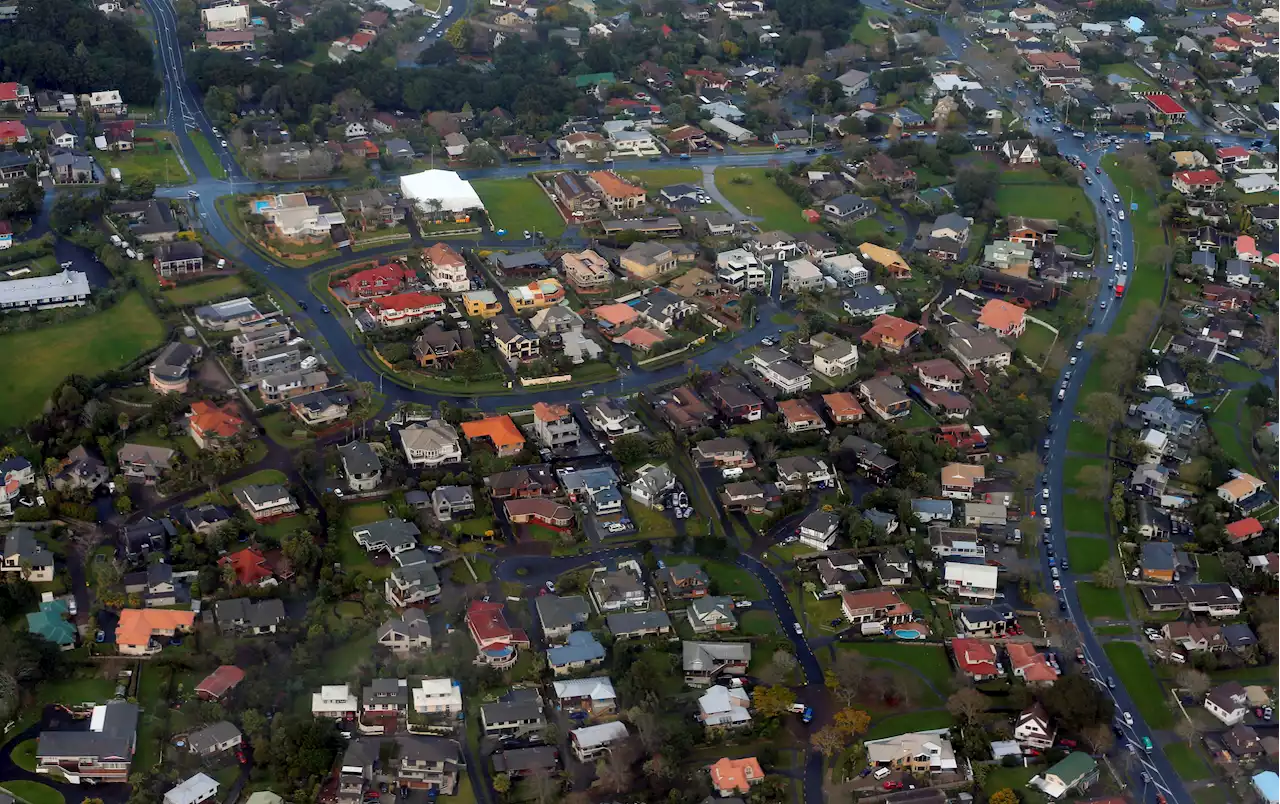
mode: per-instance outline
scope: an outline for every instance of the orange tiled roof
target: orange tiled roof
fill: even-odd
[[[805,400],[797,399],[785,400],[778,403],[779,411],[785,420],[793,422],[819,419],[816,412],[813,409]]]
[[[722,794],[735,791],[745,793],[749,790],[751,783],[764,779],[764,773],[757,757],[748,757],[739,759],[722,758],[709,767],[712,784]]]
[[[875,321],[870,329],[863,336],[863,340],[878,344],[884,339],[888,338],[900,343],[905,342],[909,337],[922,328],[915,323],[887,314],[882,314]]]
[[[621,198],[646,195],[644,190],[623,180],[613,173],[608,171],[594,171],[589,174],[590,177],[608,197]]]
[[[525,439],[521,432],[509,415],[488,416],[481,420],[462,423],[462,429],[466,439],[489,438],[493,443],[500,450],[520,447],[525,443]]]
[[[174,631],[183,628],[189,629],[194,625],[194,612],[162,609],[126,609],[121,611],[116,631],[116,643],[124,645],[145,645],[156,632]]]
[[[267,568],[264,555],[257,548],[249,547],[219,558],[218,566],[231,566],[238,583],[242,585],[253,585],[272,576],[271,570]]]
[[[823,400],[834,416],[862,416],[865,412],[854,394],[847,392],[839,392],[824,395]]]
[[[635,327],[618,338],[631,346],[644,349],[650,348],[666,339],[663,336],[651,330],[641,327]]]
[[[633,322],[639,318],[637,311],[629,305],[623,304],[608,304],[596,308],[591,312],[596,318],[614,326]]]
[[[536,402],[533,407],[533,411],[536,418],[542,421],[553,422],[558,421],[569,415],[569,409],[567,405],[545,403],[543,402]]]
[[[445,243],[437,243],[424,250],[424,257],[433,265],[439,266],[452,265],[465,265],[465,261],[461,255],[449,245]]]
[[[1002,332],[1006,331],[1022,322],[1025,316],[1025,309],[1017,305],[998,299],[992,299],[985,304],[980,314],[978,322],[983,325]]]
[[[203,400],[192,403],[190,421],[190,425],[205,435],[214,435],[224,438],[234,437],[244,425],[244,421],[235,413],[233,407],[220,408],[209,402]]]

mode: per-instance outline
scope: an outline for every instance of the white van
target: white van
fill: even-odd
[[[875,770],[872,775],[875,780],[881,780],[890,775],[891,771],[889,767],[880,767]]]
[[[740,467],[728,467],[723,469],[722,470],[722,477],[727,480],[730,480],[739,478],[744,474],[744,470]]]

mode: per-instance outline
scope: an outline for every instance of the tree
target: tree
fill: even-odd
[[[1003,788],[992,794],[989,799],[989,804],[1019,804],[1018,794],[1009,788]]]
[[[1080,732],[1089,727],[1100,724],[1109,727],[1114,711],[1114,703],[1090,678],[1080,674],[1070,674],[1060,678],[1050,687],[1037,691],[1040,702],[1061,727],[1070,732]]]
[[[870,724],[870,715],[862,710],[847,708],[837,712],[834,717],[833,724],[847,739],[851,740],[865,733]]]
[[[752,702],[757,712],[766,717],[778,717],[786,713],[796,701],[795,693],[789,688],[779,685],[777,686],[758,686],[751,692]]]
[[[496,153],[487,143],[481,140],[476,140],[467,145],[463,154],[463,160],[475,167],[491,167],[497,164],[498,160]]]
[[[629,466],[637,464],[648,458],[650,454],[650,444],[646,438],[634,434],[622,435],[614,441],[611,451],[616,460],[624,466]]]
[[[964,723],[973,721],[990,707],[990,703],[986,695],[971,687],[963,687],[950,696],[947,702],[947,709],[951,714]]]
[[[828,725],[811,734],[811,746],[829,760],[845,748],[847,742],[845,735],[838,729],[832,725]]]
[[[1122,398],[1117,394],[1109,392],[1093,392],[1084,401],[1082,416],[1084,420],[1100,434],[1106,435],[1124,414],[1124,404]]]
[[[1184,668],[1177,673],[1176,679],[1179,687],[1187,691],[1191,697],[1198,700],[1202,698],[1211,686],[1211,679],[1205,672],[1192,668]]]
[[[1123,586],[1125,580],[1123,567],[1118,557],[1112,556],[1102,567],[1093,574],[1092,579],[1095,584],[1105,589],[1115,589]]]
[[[1088,464],[1078,470],[1075,479],[1079,482],[1078,493],[1085,498],[1095,500],[1102,500],[1107,498],[1110,487],[1106,469],[1102,466],[1097,464]]]
[[[1084,729],[1081,733],[1082,738],[1092,749],[1095,754],[1107,754],[1115,743],[1115,734],[1107,724],[1097,724]]]
[[[453,371],[465,381],[471,381],[480,373],[484,366],[484,359],[476,349],[465,349],[454,356]]]
[[[492,783],[494,791],[504,796],[511,790],[512,782],[510,775],[506,773],[499,773],[492,776]]]
[[[1027,488],[1035,482],[1036,476],[1040,473],[1042,466],[1039,456],[1033,452],[1023,452],[1005,462],[1005,468],[1014,475],[1015,483],[1019,488]]]

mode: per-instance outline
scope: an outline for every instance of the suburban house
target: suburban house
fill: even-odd
[[[923,775],[956,770],[958,766],[953,748],[949,739],[947,728],[902,734],[882,739],[865,741],[868,765],[875,768],[883,767]]]
[[[432,419],[425,422],[416,422],[400,430],[399,434],[403,450],[410,467],[432,467],[459,462],[462,458],[462,448],[457,433],[451,425],[440,419]]]
[[[758,784],[764,780],[765,775],[757,757],[748,757],[740,759],[732,759],[725,757],[708,766],[708,770],[713,788],[722,800],[737,797],[739,801],[748,793],[753,785]]]
[[[235,490],[232,495],[240,508],[244,510],[258,523],[270,523],[282,518],[294,515],[301,509],[286,487],[278,484],[251,484]]]
[[[1040,704],[1036,703],[1021,712],[1015,722],[1013,735],[1018,744],[1026,748],[1033,748],[1039,750],[1050,748],[1054,743],[1057,731],[1051,724],[1048,714]]]
[[[910,621],[912,617],[912,607],[904,602],[895,590],[879,588],[853,591],[846,591],[841,594],[841,611],[846,620],[855,625],[866,623],[879,623],[886,626]]]
[[[710,686],[723,676],[740,676],[745,674],[750,661],[751,647],[750,643],[722,642],[703,642],[683,641],[682,646],[682,663],[686,685],[698,687]]]
[[[136,733],[139,716],[138,706],[118,698],[103,705],[94,706],[86,728],[62,729],[51,728],[41,729],[35,751],[36,768],[45,774],[54,771],[79,781],[90,781],[94,783],[127,782],[136,745]]]
[[[1073,751],[1057,764],[1045,771],[1043,775],[1032,778],[1028,785],[1037,788],[1053,799],[1061,799],[1072,791],[1081,792],[1088,789],[1099,777],[1097,762],[1085,752]]]
[[[406,655],[426,649],[430,649],[432,642],[431,633],[426,615],[419,609],[407,608],[401,618],[389,620],[378,629],[376,638],[378,644],[399,655]]]

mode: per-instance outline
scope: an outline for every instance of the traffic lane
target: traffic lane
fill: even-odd
[[[789,599],[786,595],[781,584],[771,570],[756,558],[747,554],[741,554],[735,562],[739,566],[751,572],[762,584],[787,637],[791,640],[796,649],[796,658],[805,676],[806,683],[819,685],[823,684],[823,673],[820,665],[803,633],[797,633],[796,628],[799,622]]]

